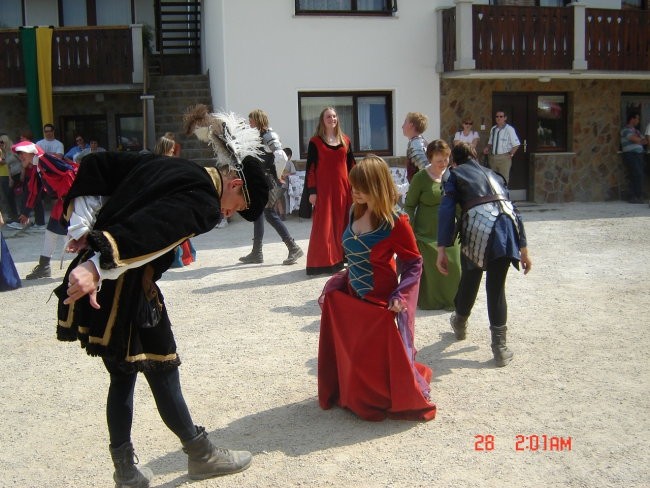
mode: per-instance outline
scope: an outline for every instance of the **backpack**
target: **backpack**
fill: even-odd
[[[57,200],[63,201],[70,189],[76,176],[78,168],[78,164],[68,160],[62,160],[50,154],[45,153],[38,157],[38,163],[35,171],[29,180],[28,187],[28,195],[26,207],[30,209],[34,207],[37,197],[42,187],[46,194]]]

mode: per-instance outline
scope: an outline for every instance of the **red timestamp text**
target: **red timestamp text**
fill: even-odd
[[[526,435],[520,434],[515,435],[514,449],[519,452],[528,451],[532,452],[539,451],[550,451],[563,452],[572,450],[572,439],[569,435],[568,437],[543,434],[530,434]],[[497,446],[497,441],[495,436],[491,434],[479,434],[474,436],[474,451],[493,451]]]

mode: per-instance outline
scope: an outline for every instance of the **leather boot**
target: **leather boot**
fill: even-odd
[[[298,259],[304,255],[304,253],[300,247],[296,244],[293,238],[290,238],[284,241],[289,251],[288,257],[283,261],[283,265],[291,265],[296,263]]]
[[[248,468],[252,461],[252,456],[250,452],[246,451],[233,451],[226,449],[215,447],[209,440],[203,427],[197,426],[197,436],[190,440],[183,442],[183,450],[188,456],[188,474],[190,479],[198,480],[240,472]]]
[[[468,317],[459,315],[455,312],[453,312],[450,317],[450,323],[455,334],[456,340],[464,340],[466,337],[466,333]]]
[[[43,278],[47,278],[51,277],[50,258],[45,256],[40,256],[39,260],[39,264],[36,265],[30,273],[26,275],[25,279],[30,280]]]
[[[262,239],[253,239],[253,248],[251,252],[247,255],[239,258],[242,263],[249,264],[255,263],[256,264],[263,263],[262,243]]]
[[[504,367],[512,360],[514,353],[506,347],[506,336],[507,326],[503,325],[504,326],[491,326],[492,343],[491,346],[496,364],[497,367]]]
[[[148,468],[144,467],[138,469],[135,465],[138,461],[137,457],[134,452],[131,442],[127,442],[116,448],[109,447],[115,469],[113,477],[115,484],[115,488],[149,488],[149,483],[153,476],[153,472]]]

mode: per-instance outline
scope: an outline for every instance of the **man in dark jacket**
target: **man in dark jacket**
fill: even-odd
[[[252,460],[250,452],[216,448],[208,439],[204,428],[194,424],[181,390],[178,372],[179,358],[164,300],[156,282],[172,263],[174,248],[187,238],[210,231],[222,220],[238,212],[247,220],[253,221],[260,215],[268,200],[268,187],[260,161],[251,155],[257,150],[254,146],[250,152],[240,148],[220,155],[217,167],[204,168],[190,161],[149,154],[117,153],[93,153],[87,156],[66,199],[64,218],[71,240],[67,249],[78,253],[67,271],[63,282],[55,291],[59,299],[57,338],[69,341],[79,340],[90,356],[101,356],[111,378],[106,411],[116,486],[148,487],[153,474],[148,468],[136,469],[131,434],[134,389],[138,371],[145,375],[163,421],[179,438],[188,457],[188,472],[191,479],[201,479],[238,472],[248,468]],[[233,136],[246,127],[230,128]]]

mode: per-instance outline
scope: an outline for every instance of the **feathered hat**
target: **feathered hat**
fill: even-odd
[[[196,135],[198,139],[208,143],[214,151],[217,163],[227,163],[238,175],[244,181],[243,192],[248,208],[239,212],[242,217],[249,221],[255,221],[261,214],[268,201],[269,186],[260,157],[263,152],[259,131],[251,127],[245,119],[231,112],[210,113],[206,105],[200,104],[188,108],[183,118],[185,135]]]

